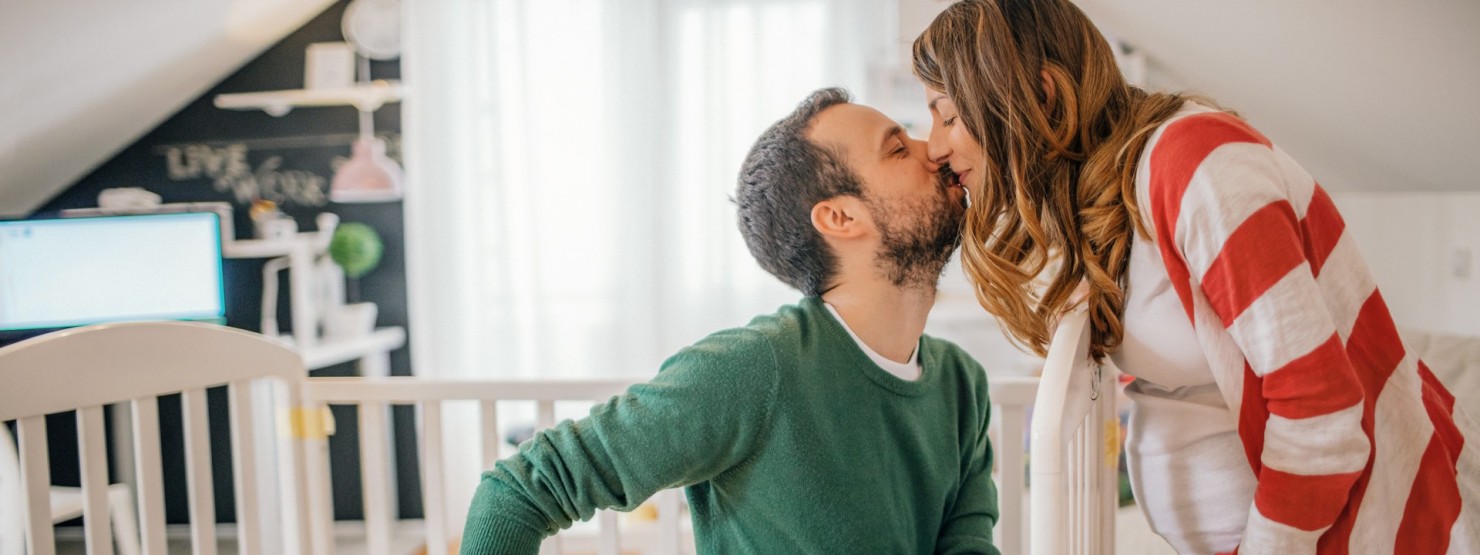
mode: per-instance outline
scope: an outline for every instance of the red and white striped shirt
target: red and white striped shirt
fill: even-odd
[[[1136,186],[1145,222],[1155,237],[1137,240],[1131,263],[1123,348],[1111,358],[1121,370],[1138,378],[1127,391],[1134,401],[1128,451],[1134,488],[1153,528],[1182,553],[1222,552],[1237,548],[1242,553],[1480,553],[1480,454],[1473,440],[1480,437],[1475,424],[1454,410],[1454,399],[1417,357],[1406,350],[1380,293],[1331,199],[1302,168],[1255,130],[1234,116],[1191,104],[1157,130],[1140,158]]]

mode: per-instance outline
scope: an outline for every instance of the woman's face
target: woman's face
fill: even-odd
[[[932,119],[932,124],[928,139],[928,155],[935,163],[948,165],[958,176],[960,183],[969,190],[973,199],[981,198],[984,166],[984,151],[972,137],[961,120],[955,102],[943,92],[926,87],[925,92]]]

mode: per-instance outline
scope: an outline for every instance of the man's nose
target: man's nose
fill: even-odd
[[[939,171],[940,167],[944,165],[944,161],[938,160],[930,154],[928,150],[929,146],[927,142],[912,138],[908,139],[914,144],[911,145],[911,151],[925,154],[923,161],[931,172]]]

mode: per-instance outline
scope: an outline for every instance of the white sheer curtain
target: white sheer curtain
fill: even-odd
[[[800,297],[757,267],[736,231],[731,196],[740,161],[757,134],[815,88],[841,84],[866,101],[869,67],[897,52],[893,31],[894,0],[420,0],[404,2],[407,20],[403,74],[410,91],[404,109],[408,274],[414,373],[435,377],[649,377],[667,355],[715,330],[743,325],[753,316]],[[447,502],[453,522],[461,524],[477,475],[476,455],[470,450],[450,454],[445,475],[461,483]],[[473,414],[448,414],[447,446],[466,445]]]
[[[503,377],[648,376],[673,351],[715,330],[736,325],[799,297],[756,267],[735,230],[731,196],[739,162],[759,131],[789,111],[806,93],[820,86],[842,85],[864,95],[868,65],[893,49],[890,0],[451,0],[409,2],[405,75],[411,93],[405,108],[409,277],[415,371],[420,375]]]

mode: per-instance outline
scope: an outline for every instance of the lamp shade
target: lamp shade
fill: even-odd
[[[385,155],[385,142],[373,137],[362,136],[353,143],[351,158],[337,169],[331,183],[329,195],[331,201],[339,203],[359,203],[392,201],[401,199],[403,174],[401,167]]]

